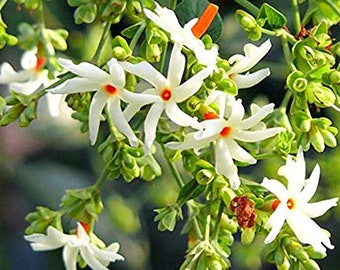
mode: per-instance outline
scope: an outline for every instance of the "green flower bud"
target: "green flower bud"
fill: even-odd
[[[159,45],[157,44],[150,44],[148,45],[147,45],[145,53],[146,60],[152,63],[156,63],[160,61],[161,57],[161,50]]]
[[[117,36],[113,38],[111,45],[114,50],[117,47],[122,48],[125,52],[125,57],[123,58],[118,58],[119,60],[123,60],[127,58],[132,55],[132,52],[127,41],[121,36],[117,35]]]
[[[189,112],[194,112],[198,111],[201,106],[202,103],[200,99],[195,96],[191,96],[187,102],[186,103],[186,108],[187,108]]]
[[[334,104],[336,99],[335,95],[332,90],[324,86],[319,83],[310,82],[306,90],[306,96],[307,100],[309,103],[313,103],[319,107],[323,108],[328,107],[329,107]]]
[[[333,84],[339,84],[340,82],[340,71],[336,70],[335,70],[331,72],[329,76],[330,82]]]
[[[12,106],[3,116],[0,121],[0,126],[4,126],[9,124],[19,118],[19,117],[24,110],[25,108],[25,106],[20,103],[19,104]]]
[[[300,261],[302,261],[302,262],[309,259],[308,253],[304,250],[301,244],[295,241],[291,241],[291,242],[289,245],[285,246],[286,251],[291,255],[292,255]]]
[[[278,266],[282,266],[284,264],[286,255],[285,254],[282,248],[280,247],[278,247],[275,252],[274,254],[275,260],[275,264]]]
[[[51,42],[55,49],[63,51],[67,49],[67,44],[65,40],[67,39],[68,35],[68,31],[64,29],[58,29],[54,30],[48,29],[44,29],[44,32],[46,36]]]
[[[87,4],[79,6],[76,10],[74,14],[74,16],[76,24],[87,23],[92,23],[95,19],[97,15],[97,5],[93,3],[87,3]]]
[[[121,19],[123,15],[127,5],[127,1],[125,0],[108,0],[106,4],[101,6],[102,10],[101,12],[101,16],[104,20],[109,21],[116,23]]]
[[[313,260],[311,259],[307,259],[309,260],[303,261],[302,262],[304,269],[309,270],[320,270],[320,268],[318,264]]]
[[[215,176],[216,175],[214,170],[204,169],[202,169],[198,171],[195,176],[196,181],[201,185],[207,185],[212,182]]]
[[[255,227],[248,228],[248,227],[244,229],[241,234],[241,243],[246,246],[250,245],[254,240],[255,236]]]
[[[225,71],[227,72],[230,68],[230,66],[229,62],[225,59],[218,59],[217,64],[216,64],[219,69],[221,68]]]
[[[287,80],[287,85],[290,90],[298,92],[302,92],[306,90],[308,84],[308,80],[305,78],[304,74],[300,71],[294,71],[288,75]]]
[[[218,89],[223,91],[234,96],[236,96],[238,94],[238,90],[237,86],[233,80],[229,78],[225,78],[217,82]]]
[[[204,269],[215,270],[222,270],[223,268],[222,269],[222,264],[221,264],[219,256],[208,255],[207,257],[206,255],[206,264],[207,268],[203,269],[206,270]]]
[[[312,127],[309,133],[310,139],[310,141],[316,151],[320,153],[324,151],[325,148],[324,139],[320,131],[317,127]]]
[[[324,141],[325,144],[330,147],[336,147],[337,145],[337,141],[335,137],[332,132],[328,131],[330,130],[320,129],[320,131],[323,137]]]
[[[258,25],[255,18],[253,16],[246,12],[242,10],[237,10],[235,13],[236,19],[242,28],[245,29],[246,32],[248,32],[256,28]]]
[[[221,228],[222,228],[230,232],[231,233],[236,233],[238,228],[237,222],[234,220],[229,218],[226,214],[222,213],[222,214],[220,222]],[[230,237],[231,237],[229,246],[232,245],[233,241],[233,238],[231,234],[230,233]]]

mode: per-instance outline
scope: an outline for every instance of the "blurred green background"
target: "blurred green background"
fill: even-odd
[[[53,209],[57,209],[65,190],[72,188],[82,188],[91,185],[99,174],[103,164],[101,159],[89,144],[88,135],[79,133],[79,124],[70,118],[70,111],[65,106],[61,117],[54,119],[45,114],[41,105],[40,119],[33,122],[29,128],[20,128],[15,124],[0,129],[0,269],[14,270],[19,269],[33,270],[48,269],[52,270],[63,269],[60,250],[40,253],[31,251],[29,244],[23,240],[23,233],[27,225],[24,219],[27,213],[34,211],[36,206],[41,205]],[[140,270],[147,269],[168,270],[177,269],[183,260],[186,248],[186,236],[180,234],[182,222],[178,223],[174,232],[159,232],[153,220],[155,214],[154,209],[173,203],[176,199],[177,187],[160,155],[164,176],[151,183],[136,181],[128,184],[121,180],[108,182],[104,187],[103,194],[105,210],[100,216],[94,231],[108,244],[115,241],[121,242],[120,252],[127,260],[113,264],[110,269],[123,269]],[[90,59],[97,44],[101,29],[101,25],[75,25],[73,21],[73,9],[67,6],[66,1],[46,1],[46,21],[49,28],[63,27],[71,33],[68,42],[69,48],[64,54],[79,59]],[[273,48],[265,58],[255,69],[269,66],[273,75],[254,88],[240,91],[240,96],[246,104],[255,99],[259,102],[273,102],[278,105],[284,94],[284,79],[288,72],[281,52],[280,41],[272,38]],[[311,151],[307,153],[308,175],[317,162],[321,167],[320,187],[314,199],[318,200],[339,196],[340,149],[326,149],[324,154],[320,155]],[[223,35],[219,42],[221,55],[226,58],[235,53],[243,53],[242,48],[249,41],[234,19],[233,13],[238,6],[230,1],[215,1],[220,7],[220,11],[225,23]],[[260,248],[263,244],[263,238],[259,238],[247,249],[239,244],[234,244],[232,256],[233,269],[274,269],[273,266],[261,264]],[[13,2],[9,1],[1,14],[8,27],[8,32],[16,35],[18,23],[24,21],[32,22],[32,16],[23,10],[19,11]],[[337,233],[340,225],[340,210],[336,208],[317,220],[320,225],[331,231],[334,245],[340,247],[340,237]],[[249,174],[260,182],[264,176],[275,177],[278,164],[260,162],[256,165],[240,171]],[[19,60],[22,52],[16,48],[5,47],[0,53],[0,62],[10,62],[16,70],[20,69]],[[340,248],[327,252],[329,257],[319,262],[322,269],[339,269]],[[288,14],[289,5],[284,1],[272,1],[273,5]],[[322,111],[334,120],[334,126],[340,128],[339,115],[332,111]],[[7,90],[5,86],[0,86],[1,95],[5,95]],[[112,34],[118,33],[121,29],[113,25]],[[339,36],[339,29],[334,28],[334,33]],[[70,220],[64,220],[67,225]],[[257,43],[264,41],[265,37]]]

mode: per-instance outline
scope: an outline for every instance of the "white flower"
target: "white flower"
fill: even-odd
[[[140,95],[145,95],[144,101],[140,102],[136,101],[130,104],[124,112],[125,117],[129,120],[140,108],[146,104],[153,103],[147,115],[144,123],[145,139],[145,151],[148,152],[155,139],[157,124],[164,110],[171,121],[180,126],[190,126],[195,127],[199,126],[197,119],[190,116],[181,111],[177,104],[183,102],[198,91],[202,84],[204,79],[209,76],[209,71],[207,68],[202,70],[181,84],[182,77],[185,69],[185,58],[181,51],[181,45],[175,43],[171,55],[168,70],[167,78],[149,63],[145,61],[137,64],[133,64],[126,62],[121,62],[121,64],[126,71],[136,75],[148,82],[154,87],[146,90]],[[154,97],[150,100],[150,93]]]
[[[327,234],[312,218],[318,217],[324,214],[330,208],[337,205],[338,198],[334,198],[312,203],[308,202],[313,196],[317,188],[320,175],[320,168],[317,163],[309,178],[305,180],[305,172],[306,166],[303,154],[302,148],[300,147],[295,161],[291,156],[287,156],[286,164],[279,169],[278,174],[284,176],[288,181],[287,188],[278,180],[264,178],[262,185],[277,196],[278,200],[273,206],[275,210],[265,225],[265,229],[272,229],[265,240],[265,243],[270,243],[275,239],[286,221],[297,237],[303,243],[313,245],[314,250],[325,254],[326,250],[325,246],[330,249],[334,248]]]
[[[9,63],[5,62],[0,67],[0,84],[8,84],[10,89],[15,92],[24,94],[29,95],[37,91],[39,87],[43,86],[45,88],[51,85],[55,81],[48,78],[48,71],[42,68],[45,63],[45,58],[37,58],[36,54],[36,50],[31,50],[23,53],[21,60],[21,66],[23,69],[17,72],[13,68]],[[50,115],[55,117],[59,115],[60,111],[59,109],[63,96],[61,95],[53,95],[49,93],[45,95]]]
[[[31,242],[31,246],[34,251],[45,251],[57,249],[63,247],[63,260],[67,270],[76,270],[77,258],[79,253],[88,266],[95,270],[109,270],[105,267],[111,262],[115,262],[117,260],[124,260],[123,256],[117,253],[119,249],[119,243],[116,242],[105,248],[101,249],[91,242],[90,238],[81,224],[77,222],[77,229],[75,235],[64,234],[50,225],[47,229],[47,235],[38,233],[24,236],[27,241]]]
[[[176,43],[183,45],[189,49],[193,51],[199,63],[203,64],[210,68],[210,70],[217,70],[216,64],[218,53],[218,48],[214,46],[209,50],[205,49],[204,43],[193,33],[192,29],[197,22],[198,22],[198,18],[194,18],[184,25],[184,27],[181,26],[175,13],[171,10],[165,7],[161,7],[158,3],[154,3],[156,4],[155,13],[147,9],[144,9],[145,15],[151,20],[155,23],[161,28],[170,34],[171,39]],[[214,5],[210,4],[209,7],[217,7]],[[202,24],[211,23],[203,21]]]
[[[109,116],[116,128],[128,138],[130,145],[134,146],[138,146],[138,139],[129,125],[128,122],[123,115],[120,103],[121,101],[130,102],[138,101],[140,96],[125,89],[125,74],[123,68],[118,64],[117,60],[113,58],[107,64],[109,69],[109,73],[92,64],[84,62],[76,65],[71,61],[66,59],[59,59],[61,66],[65,69],[79,76],[68,80],[61,85],[55,88],[51,88],[49,91],[53,93],[71,93],[96,91],[92,99],[89,112],[89,133],[91,144],[95,144],[96,143],[102,112],[106,104],[110,114]]]
[[[258,130],[249,130],[258,124],[264,118],[273,111],[274,104],[269,104],[257,110],[254,114],[243,120],[245,112],[240,99],[235,100],[224,93],[217,91],[212,93],[222,101],[219,110],[220,108],[220,115],[212,113],[204,117],[210,120],[204,120],[201,124],[203,128],[196,132],[190,133],[185,136],[184,142],[173,142],[166,144],[169,148],[182,150],[187,149],[199,149],[208,145],[212,142],[216,142],[215,147],[215,169],[218,174],[226,176],[229,180],[232,188],[237,189],[241,183],[237,172],[237,168],[232,159],[250,164],[255,164],[257,160],[248,153],[248,152],[238,145],[237,141],[250,142],[257,142],[273,136],[282,131],[282,128],[273,128]],[[224,99],[220,98],[224,95]]]
[[[271,47],[271,42],[268,40],[258,47],[250,43],[246,44],[244,47],[244,51],[245,55],[238,54],[231,56],[228,60],[231,66],[231,68],[227,74],[236,84],[239,89],[247,88],[251,87],[255,85],[271,74],[269,68],[262,69],[251,74],[248,72],[245,74],[240,74],[249,70],[253,67],[267,54]]]

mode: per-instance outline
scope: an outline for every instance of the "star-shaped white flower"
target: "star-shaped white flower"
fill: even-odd
[[[216,142],[215,147],[215,169],[218,174],[226,176],[229,180],[232,188],[237,189],[240,184],[237,167],[234,163],[232,159],[249,164],[254,164],[258,161],[246,151],[242,147],[238,145],[237,141],[250,142],[257,142],[273,136],[282,131],[282,128],[273,128],[258,130],[249,130],[259,124],[261,120],[273,111],[274,104],[269,104],[261,108],[256,107],[256,112],[246,119],[243,119],[245,112],[240,99],[235,100],[223,92],[217,91],[212,94],[221,101],[219,108],[221,114],[209,113],[205,115],[206,120],[201,122],[202,127],[199,131],[187,134],[183,142],[172,142],[167,144],[168,148],[181,150],[190,149],[199,149],[208,145],[212,142]],[[208,99],[212,102],[214,99]]]
[[[210,68],[210,70],[217,70],[216,64],[218,53],[218,48],[214,46],[210,49],[205,49],[204,43],[193,33],[192,29],[199,19],[195,18],[191,20],[182,27],[179,22],[177,17],[173,10],[171,10],[165,7],[161,7],[157,2],[154,12],[148,9],[144,9],[145,15],[151,20],[164,30],[169,33],[171,38],[173,42],[183,45],[189,49],[193,51],[199,63],[203,64]],[[207,22],[207,23],[211,24],[211,21]],[[202,24],[206,23],[204,21],[203,20]]]
[[[70,71],[79,76],[68,80],[66,82],[55,88],[50,88],[50,92],[59,94],[95,91],[90,105],[89,114],[89,133],[91,144],[95,144],[98,134],[98,133],[102,112],[106,104],[110,114],[109,116],[116,128],[128,138],[130,145],[134,146],[138,146],[138,139],[129,125],[128,122],[123,115],[121,107],[121,99],[125,102],[138,102],[141,96],[135,93],[130,92],[124,88],[125,84],[125,74],[123,69],[118,63],[116,59],[112,58],[107,64],[109,69],[109,73],[90,63],[84,62],[77,65],[71,61],[66,59],[59,59],[60,65],[66,70]],[[155,97],[150,96],[151,99]]]
[[[114,262],[117,260],[124,260],[123,256],[117,253],[119,249],[119,243],[115,242],[109,246],[102,249],[92,243],[90,238],[83,226],[79,223],[77,223],[76,235],[71,235],[65,234],[50,225],[47,229],[47,235],[38,233],[24,236],[27,241],[31,242],[31,246],[34,251],[47,251],[57,249],[63,247],[63,260],[67,270],[77,270],[77,258],[79,253],[88,266],[95,270],[108,270],[107,266],[110,262]]]
[[[121,64],[126,71],[136,75],[151,84],[154,87],[144,91],[141,95],[145,95],[145,100],[139,103],[137,100],[129,105],[124,112],[125,117],[130,120],[135,113],[138,112],[141,107],[147,104],[153,103],[147,115],[144,123],[145,139],[145,148],[146,154],[149,150],[154,141],[156,134],[156,130],[159,119],[164,110],[171,121],[180,126],[187,126],[198,127],[199,125],[197,119],[190,116],[181,111],[177,104],[183,102],[198,91],[202,84],[204,79],[209,76],[209,72],[208,68],[202,70],[181,84],[182,77],[185,69],[185,58],[181,51],[181,45],[176,43],[175,43],[170,57],[167,78],[149,63],[145,61],[137,64],[133,64],[126,62],[121,62]],[[149,99],[150,93],[153,97],[153,99]]]
[[[51,85],[55,81],[48,78],[48,71],[45,69],[43,69],[46,59],[44,58],[37,58],[36,54],[36,50],[31,50],[23,53],[22,57],[20,62],[23,69],[19,71],[15,71],[11,65],[6,62],[1,64],[0,69],[0,84],[8,84],[10,89],[15,92],[24,94],[29,95],[37,91],[39,87],[43,86],[45,88]],[[55,117],[59,115],[60,111],[59,107],[63,97],[62,95],[54,95],[47,93],[45,95],[50,115]]]
[[[317,188],[320,175],[320,168],[317,163],[309,178],[305,180],[305,174],[306,166],[302,148],[300,147],[295,161],[289,154],[286,161],[286,164],[279,169],[278,174],[285,177],[288,181],[287,188],[279,180],[264,178],[262,185],[277,196],[278,200],[273,202],[273,207],[275,210],[266,223],[265,228],[271,230],[264,242],[269,243],[273,241],[280,231],[285,221],[293,231],[301,243],[312,245],[315,251],[325,254],[326,250],[325,246],[330,249],[334,248],[330,241],[329,237],[325,231],[312,219],[321,216],[329,209],[337,205],[338,198],[334,198],[312,203],[308,203],[315,193]]]
[[[239,89],[247,88],[251,87],[255,85],[271,74],[269,68],[265,68],[255,72],[251,73],[241,74],[249,70],[253,67],[267,54],[271,47],[271,42],[268,40],[258,47],[250,43],[246,44],[244,47],[244,51],[245,55],[238,54],[231,56],[228,60],[231,66],[231,68],[227,74],[236,84]]]

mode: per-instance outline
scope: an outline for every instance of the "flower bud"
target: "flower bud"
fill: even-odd
[[[301,244],[295,241],[291,241],[291,243],[290,244],[285,246],[286,251],[291,255],[298,259],[300,261],[304,261],[309,259],[308,253],[304,250]]]
[[[307,100],[309,103],[313,103],[319,107],[323,108],[328,107],[329,107],[335,103],[336,98],[332,90],[327,87],[324,86],[319,83],[310,82],[306,90],[306,96]]]
[[[238,93],[238,89],[236,84],[232,79],[228,78],[225,78],[217,82],[218,89],[223,91],[234,96],[236,96]]]
[[[305,261],[302,261],[303,266],[305,270],[320,270],[320,268],[318,264],[313,260],[311,259],[309,259]]]
[[[202,104],[200,99],[195,96],[191,96],[186,103],[186,108],[187,106],[188,111],[193,112],[194,112],[198,111],[201,106],[201,104]]]
[[[241,234],[241,243],[246,246],[248,246],[254,241],[255,235],[255,229],[254,227],[250,228],[249,229],[248,227],[244,229]]]
[[[287,85],[290,90],[298,92],[302,92],[306,90],[308,84],[308,80],[305,78],[304,74],[300,71],[294,71],[288,75],[287,80]]]
[[[151,63],[156,63],[160,61],[161,57],[161,50],[158,44],[148,44],[145,51],[145,56],[146,60],[150,62]]]
[[[214,179],[215,175],[215,171],[210,169],[202,169],[198,171],[195,176],[196,181],[201,185],[208,185]]]
[[[74,14],[76,24],[87,23],[92,23],[95,19],[97,15],[97,5],[91,2],[84,5],[79,6],[76,10]]]

